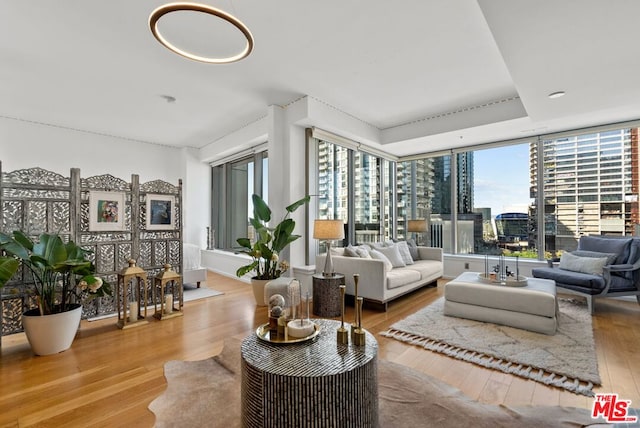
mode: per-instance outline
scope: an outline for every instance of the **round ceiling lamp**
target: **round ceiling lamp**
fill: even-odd
[[[149,26],[154,37],[164,46],[175,53],[182,56],[193,60],[207,63],[222,64],[234,62],[238,61],[248,56],[253,49],[254,43],[253,37],[247,26],[235,17],[221,10],[205,5],[194,3],[181,2],[179,3],[170,3],[159,7],[152,12],[149,18]],[[175,12],[183,12],[183,11],[203,13],[217,17],[229,23],[235,27],[243,34],[246,39],[246,46],[241,52],[235,55],[221,58],[216,58],[197,55],[178,48],[163,37],[158,28],[158,22],[164,15]]]

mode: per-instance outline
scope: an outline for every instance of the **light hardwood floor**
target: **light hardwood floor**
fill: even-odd
[[[152,427],[155,417],[147,408],[148,404],[166,388],[162,365],[169,360],[201,360],[217,354],[222,348],[224,339],[228,337],[243,338],[259,324],[266,322],[266,309],[255,307],[250,286],[234,279],[210,273],[206,286],[222,291],[224,295],[186,303],[183,317],[162,321],[154,320],[144,327],[124,331],[116,328],[114,318],[91,322],[84,321],[71,349],[53,356],[37,357],[32,354],[23,334],[2,337],[0,368],[0,427],[25,427],[29,426],[72,427],[105,426]],[[487,403],[513,405],[558,405],[591,408],[592,399],[463,362],[380,336],[391,324],[407,316],[433,301],[442,294],[442,280],[438,287],[421,289],[390,304],[387,313],[365,309],[363,325],[376,336],[379,344],[379,358],[395,361],[438,378],[460,389],[471,398]],[[604,384],[595,391],[617,392],[621,398],[632,400],[632,406],[640,408],[640,306],[633,301],[597,300],[594,327],[599,369]],[[352,310],[348,309],[347,316],[352,317]]]

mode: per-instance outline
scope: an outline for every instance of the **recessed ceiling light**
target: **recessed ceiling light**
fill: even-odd
[[[252,35],[247,26],[235,17],[221,10],[205,5],[193,3],[180,2],[182,3],[171,3],[161,6],[153,11],[149,18],[149,26],[153,35],[159,42],[170,50],[184,57],[197,61],[208,63],[223,64],[238,61],[248,56],[252,51],[254,44],[254,40]],[[239,30],[243,34],[246,39],[246,47],[239,53],[232,56],[220,58],[207,57],[194,54],[181,49],[169,42],[160,32],[158,28],[158,21],[165,15],[174,12],[185,12],[183,11],[197,12],[212,15],[221,19],[231,24]]]
[[[565,91],[557,91],[555,92],[551,93],[547,96],[552,99],[559,98],[565,95]]]

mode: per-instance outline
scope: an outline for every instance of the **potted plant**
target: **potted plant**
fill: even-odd
[[[0,233],[0,249],[6,254],[0,257],[0,288],[9,281],[22,265],[30,272],[33,282],[37,308],[26,311],[23,315],[23,327],[34,353],[42,356],[63,351],[70,347],[80,322],[82,311],[81,300],[88,298],[111,295],[110,285],[97,276],[95,266],[88,258],[90,251],[81,248],[72,241],[65,243],[58,234],[42,233],[36,243],[21,231],[14,231],[12,235]]]
[[[294,235],[295,221],[288,216],[311,199],[307,196],[286,207],[286,213],[282,220],[274,227],[269,227],[268,224],[271,219],[272,211],[259,195],[253,193],[252,197],[253,207],[253,218],[250,218],[250,222],[254,229],[256,239],[253,244],[249,238],[238,238],[237,243],[243,248],[239,251],[252,257],[252,262],[237,269],[236,276],[241,277],[249,272],[255,271],[252,282],[257,305],[264,305],[264,285],[269,281],[277,278],[289,268],[288,262],[284,260],[279,260],[279,253],[292,242],[298,239],[301,235]]]

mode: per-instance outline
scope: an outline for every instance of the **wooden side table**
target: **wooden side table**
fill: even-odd
[[[330,277],[321,274],[313,274],[313,312],[316,316],[323,317],[337,317],[341,315],[341,298],[339,285],[345,285],[345,276],[342,274],[335,274]]]
[[[291,344],[277,344],[265,342],[253,334],[245,338],[241,347],[241,368],[242,372],[241,395],[242,427],[282,428],[286,427],[317,428],[331,426],[354,428],[378,427],[377,341],[372,334],[365,330],[366,342],[364,346],[337,343],[336,332],[341,322],[334,320],[314,319],[321,329],[317,337],[310,341]]]

